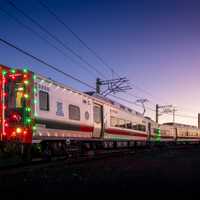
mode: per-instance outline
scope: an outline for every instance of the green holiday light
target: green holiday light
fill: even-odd
[[[2,74],[4,77],[7,73],[7,71],[3,70],[2,73]]]
[[[27,67],[26,69],[25,67],[23,70],[24,73],[27,73],[28,71]]]
[[[34,104],[37,104],[37,100],[35,98],[34,100]]]
[[[160,142],[161,138],[161,134],[160,129],[159,127],[156,131],[156,141],[159,142]]]
[[[37,93],[37,89],[35,87],[33,90],[34,93]]]
[[[34,132],[37,128],[35,127],[37,126],[34,126],[32,128]]]
[[[26,121],[26,123],[29,123],[27,124],[31,123],[31,119],[29,118],[27,118]]]
[[[31,112],[31,108],[29,107],[27,107],[26,110],[27,112]]]
[[[10,73],[14,73],[12,74],[16,73],[16,70],[14,69],[9,70],[12,72]]]
[[[33,79],[36,80],[37,76],[35,75],[33,75]]]

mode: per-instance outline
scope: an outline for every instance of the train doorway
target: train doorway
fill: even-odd
[[[98,104],[94,104],[93,109],[93,114],[94,124],[93,137],[98,138],[102,137],[103,135],[103,106]]]

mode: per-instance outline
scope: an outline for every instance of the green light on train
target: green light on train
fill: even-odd
[[[159,127],[156,131],[156,141],[160,142],[161,138],[161,132]]]
[[[27,124],[31,123],[31,119],[29,118],[27,118],[26,121],[26,123],[29,123]]]
[[[25,67],[23,70],[24,73],[27,73],[28,71],[27,67],[26,69]]]
[[[16,73],[16,70],[14,69],[9,70],[12,72],[10,73],[14,73],[12,74]]]
[[[5,70],[4,71],[3,69],[2,74],[4,77],[7,73],[7,71]]]
[[[31,112],[31,108],[29,107],[27,107],[26,110],[27,112]]]

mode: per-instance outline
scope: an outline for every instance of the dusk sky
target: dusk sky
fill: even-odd
[[[174,0],[109,0],[105,1],[101,0],[43,0],[59,17],[93,49],[119,74],[123,76],[127,76],[133,84],[143,89],[143,90],[133,87],[130,93],[150,100],[147,106],[155,109],[155,104],[173,104],[178,109],[177,114],[191,117],[176,117],[176,122],[197,125],[197,113],[200,112],[200,94],[199,90],[200,78],[200,1],[189,0],[187,1],[182,0],[178,1]],[[95,86],[95,79],[100,75],[90,69],[85,70],[86,65],[56,42],[8,4],[6,0],[0,0],[0,7],[13,16],[42,35],[53,44],[64,51],[74,62],[65,57],[57,51],[28,30],[24,28],[6,14],[0,10],[0,37],[9,41],[55,66],[80,79],[87,82],[91,85]],[[111,78],[111,72],[92,54],[69,32],[60,24],[35,0],[15,0],[14,3],[20,8],[79,54],[108,78]],[[27,65],[32,70],[77,89],[83,91],[92,90],[85,86],[50,70],[43,65],[22,54],[11,48],[0,43],[0,63],[8,66],[21,68]],[[134,97],[128,96],[128,94],[116,94],[131,101],[137,101]],[[172,121],[172,116],[164,116],[160,117],[160,122]],[[155,120],[155,113],[151,111],[147,110],[147,114]],[[120,102],[141,111],[142,109],[118,100]]]

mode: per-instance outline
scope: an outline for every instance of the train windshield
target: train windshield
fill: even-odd
[[[26,103],[26,99],[24,93],[24,84],[20,82],[20,80],[15,81],[17,80],[8,79],[8,81],[5,85],[5,96],[4,94],[6,110],[5,114],[5,118],[6,118],[8,123],[15,124],[19,124],[23,123],[23,116],[24,110]]]
[[[9,81],[6,88],[8,96],[7,94],[7,103],[8,109],[12,109],[23,108],[23,106],[25,103],[24,92],[24,88],[22,83],[17,83],[13,81],[9,80]]]

